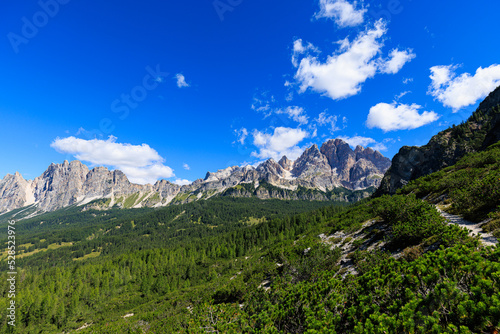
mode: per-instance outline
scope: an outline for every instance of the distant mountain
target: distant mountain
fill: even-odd
[[[387,171],[380,187],[375,195],[393,194],[410,181],[453,165],[461,158],[469,153],[481,151],[500,140],[500,87],[494,91],[480,104],[478,108],[466,122],[443,131],[432,137],[427,145],[420,147],[403,146],[393,159],[391,168]]]
[[[118,170],[110,171],[104,167],[97,167],[91,170],[79,161],[51,164],[43,174],[33,180],[25,180],[19,173],[8,175],[0,181],[0,214],[31,205],[33,214],[52,211],[74,205],[88,205],[93,208],[124,207],[157,207],[209,198],[218,195],[224,196],[314,200],[337,200],[350,201],[369,196],[370,190],[378,187],[384,174],[390,165],[390,161],[377,151],[359,146],[353,151],[346,142],[337,139],[326,142],[319,149],[317,145],[310,146],[296,161],[291,161],[285,155],[279,162],[269,159],[258,166],[230,167],[213,173],[209,172],[204,179],[200,179],[187,186],[179,186],[164,180],[159,181],[152,185],[139,185],[130,183],[124,173]]]

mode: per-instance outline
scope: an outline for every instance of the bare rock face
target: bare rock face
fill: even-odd
[[[47,170],[33,181],[34,193],[35,200],[38,205],[38,208],[44,211],[50,211],[77,203],[79,197],[83,195],[82,189],[88,172],[88,167],[77,161],[70,163],[66,161],[62,164],[51,164]]]
[[[356,161],[363,159],[369,161],[380,171],[386,171],[391,165],[391,160],[385,157],[379,152],[369,147],[365,149],[362,146],[358,145],[354,152],[356,156]]]
[[[281,177],[285,177],[286,176],[286,172],[284,168],[279,164],[272,159],[269,159],[257,167],[257,172],[264,176],[265,179],[270,180]]]
[[[331,176],[332,170],[329,165],[326,157],[319,150],[317,145],[313,145],[313,146],[305,150],[301,156],[295,161],[294,166],[292,173],[293,176],[301,179],[305,179],[321,175]]]
[[[118,170],[110,171],[104,167],[97,167],[91,170],[79,161],[69,162],[65,160],[63,164],[51,164],[43,174],[31,181],[24,180],[20,174],[8,175],[0,182],[0,214],[30,205],[35,204],[40,212],[52,211],[73,205],[81,205],[96,199],[109,198],[113,200],[121,197],[122,199],[135,194],[140,194],[144,199],[156,192],[158,199],[155,204],[165,199],[171,200],[179,191],[180,187],[167,181],[159,181],[156,186],[148,185],[139,185],[130,183],[124,173]],[[140,205],[147,205],[144,203],[136,203]]]
[[[159,193],[160,197],[165,199],[169,198],[173,198],[179,193],[181,186],[173,184],[165,180],[160,180],[155,183],[154,188],[154,192]]]
[[[340,180],[348,182],[350,181],[350,171],[356,163],[356,155],[347,143],[339,139],[334,139],[336,140],[331,140],[323,144],[321,148],[321,153],[325,155],[331,168],[336,170]]]
[[[206,190],[211,189],[221,193],[239,184],[250,183],[255,185],[255,196],[262,198],[275,198],[286,199],[295,198],[291,191],[295,191],[300,187],[319,190],[323,192],[327,192],[335,188],[342,187],[352,190],[359,190],[378,186],[385,172],[390,164],[390,160],[384,157],[380,153],[369,148],[358,147],[355,153],[345,141],[339,139],[326,142],[320,150],[316,144],[304,151],[296,161],[292,161],[284,156],[278,163],[272,159],[267,160],[255,168],[251,166],[242,167],[232,167],[213,173],[208,173],[202,183],[191,189]],[[235,196],[250,197],[249,187],[234,189],[230,192]],[[257,187],[260,182],[266,182],[272,186],[288,191],[272,190]],[[320,194],[316,194],[312,197],[306,199],[323,198]]]
[[[96,167],[89,172],[83,185],[83,192],[87,198],[97,197],[98,198],[114,196],[127,196],[135,193],[152,191],[152,185],[143,185],[145,186],[130,183],[128,179],[124,173],[118,170],[110,171],[105,167]]]
[[[279,161],[278,163],[283,169],[287,171],[291,171],[293,167],[294,163],[294,162],[289,159],[285,156],[283,156]]]
[[[30,181],[26,181],[17,171],[14,175],[7,174],[0,182],[0,212],[4,212],[12,210],[14,208],[20,208],[34,203],[34,199]]]

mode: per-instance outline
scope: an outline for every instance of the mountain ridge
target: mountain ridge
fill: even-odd
[[[284,156],[277,162],[270,158],[256,167],[250,166],[239,167],[235,166],[207,173],[204,179],[199,179],[187,185],[181,186],[162,179],[153,184],[140,185],[131,183],[121,170],[110,170],[106,167],[97,167],[90,169],[78,160],[70,162],[66,160],[61,164],[51,164],[44,173],[32,180],[26,180],[17,172],[13,175],[9,174],[0,181],[0,214],[31,205],[36,206],[38,212],[48,212],[74,205],[85,205],[97,199],[107,199],[104,206],[111,207],[115,205],[122,207],[157,207],[209,198],[219,194],[223,194],[229,189],[242,184],[252,184],[255,190],[246,194],[233,192],[232,196],[256,196],[260,198],[297,199],[310,199],[330,200],[326,193],[338,188],[344,188],[351,191],[361,191],[378,186],[383,175],[390,164],[390,160],[377,151],[359,146],[353,151],[346,142],[339,139],[327,141],[319,148],[316,144],[306,149],[298,159],[293,161]],[[307,189],[320,192],[301,198],[289,193],[301,189]],[[267,184],[277,189],[266,187],[258,187],[262,184]],[[287,192],[275,191],[281,189]]]

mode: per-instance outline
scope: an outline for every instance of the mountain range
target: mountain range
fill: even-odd
[[[79,161],[65,162],[61,164],[51,164],[43,174],[33,180],[26,180],[17,172],[13,175],[8,174],[0,182],[0,213],[5,213],[16,209],[29,208],[31,214],[48,212],[74,205],[89,205],[93,208],[107,208],[115,206],[128,208],[135,207],[158,207],[204,199],[220,195],[224,196],[290,199],[323,200],[339,200],[343,201],[356,200],[368,196],[379,186],[383,176],[392,163],[378,151],[358,146],[353,151],[347,142],[339,139],[326,141],[321,147],[314,145],[304,151],[298,159],[293,161],[284,156],[277,162],[271,158],[257,166],[231,167],[214,172],[207,173],[204,179],[199,179],[188,185],[180,186],[164,180],[157,181],[154,185],[140,185],[131,183],[123,172],[117,170],[111,171],[104,167],[89,168]]]

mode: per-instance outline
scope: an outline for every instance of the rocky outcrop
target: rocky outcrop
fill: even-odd
[[[89,171],[88,167],[77,161],[70,162],[64,160],[64,164],[51,164],[47,170],[39,177],[32,182],[35,200],[39,208],[43,211],[50,211],[77,203],[79,198],[84,194],[84,184]]]
[[[33,180],[26,181],[18,172],[14,175],[7,175],[0,183],[0,213],[6,212],[31,205],[35,205],[40,212],[52,211],[73,205],[82,205],[96,199],[110,199],[109,204],[123,206],[126,198],[134,195],[145,199],[156,193],[160,203],[164,199],[171,200],[179,191],[180,187],[167,181],[159,181],[154,185],[139,185],[130,183],[124,173],[118,170],[110,171],[104,167],[97,167],[91,170],[79,161],[65,162],[61,164],[51,164],[43,174]],[[121,198],[121,203],[116,202]]]
[[[27,205],[32,205],[35,201],[33,194],[32,186],[30,181],[26,181],[17,171],[14,175],[7,174],[0,182],[0,212],[4,212],[23,207]]]
[[[283,156],[279,161],[278,163],[283,169],[287,171],[291,171],[293,167],[294,163],[294,162],[289,159],[285,156]]]
[[[331,168],[335,170],[341,181],[350,182],[350,171],[356,163],[356,155],[347,143],[339,139],[334,139],[336,140],[331,140],[323,144],[321,148],[321,153],[326,157]]]
[[[356,160],[358,161],[363,159],[372,163],[377,169],[381,170],[387,170],[391,165],[391,160],[385,157],[379,152],[369,147],[365,149],[362,146],[358,145],[354,152],[356,156]]]
[[[291,171],[293,176],[297,178],[306,179],[310,179],[316,176],[332,176],[332,170],[328,163],[327,157],[319,151],[317,144],[313,146],[305,150],[301,156],[295,161],[293,170]]]
[[[500,111],[498,107],[500,103],[500,87],[493,92],[480,104],[478,108],[466,122],[443,131],[432,137],[427,145],[420,147],[403,146],[392,161],[392,165],[385,175],[376,195],[393,194],[410,181],[453,165],[465,155],[472,152],[480,151],[500,140]]]

